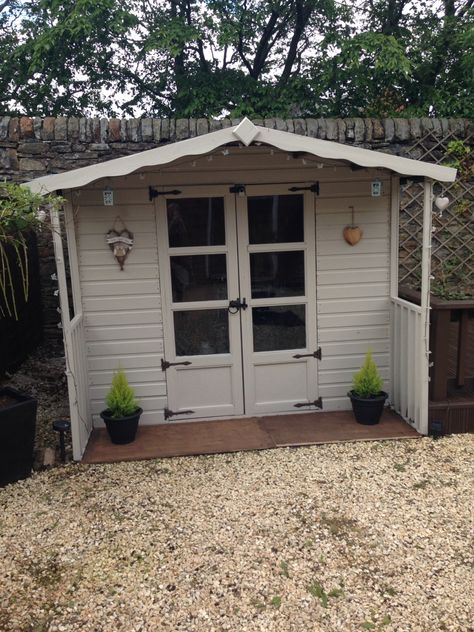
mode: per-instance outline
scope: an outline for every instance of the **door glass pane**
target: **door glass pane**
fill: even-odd
[[[170,257],[171,268],[173,302],[177,302],[227,299],[227,293],[226,254],[216,254],[214,255],[174,256]]]
[[[276,195],[274,196],[249,196],[248,203],[249,244],[300,242],[304,241],[304,228],[303,195]]]
[[[225,245],[225,237],[224,198],[184,198],[180,199],[167,200],[167,210],[169,241],[170,247],[181,247]]]
[[[218,354],[229,353],[228,309],[217,309],[215,310],[194,310],[174,312],[174,323],[176,352],[176,356]]]
[[[305,312],[305,306],[301,305],[287,306],[256,307],[252,309],[253,327],[254,351],[256,352],[291,349],[301,349],[306,347]]]
[[[294,296],[305,296],[304,251],[251,253],[250,258],[252,298],[260,298]]]

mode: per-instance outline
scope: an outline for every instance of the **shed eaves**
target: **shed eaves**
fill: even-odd
[[[102,178],[124,176],[144,168],[168,164],[180,158],[205,154],[229,143],[241,142],[247,146],[253,143],[264,143],[284,151],[309,153],[322,159],[340,160],[364,167],[383,168],[404,176],[417,176],[445,182],[453,182],[457,176],[455,169],[375,151],[334,142],[307,137],[291,133],[254,125],[249,119],[245,119],[238,125],[128,156],[58,174],[43,176],[23,184],[33,191],[42,194],[82,187]]]

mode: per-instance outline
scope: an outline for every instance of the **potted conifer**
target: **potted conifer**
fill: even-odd
[[[121,368],[113,376],[111,388],[106,397],[107,409],[101,412],[100,415],[106,426],[112,443],[117,444],[126,444],[134,441],[136,434],[140,417],[143,411],[138,405],[133,388],[128,383],[127,377]]]
[[[354,375],[353,380],[353,388],[348,394],[351,401],[354,414],[357,422],[366,425],[374,425],[379,423],[388,394],[382,390],[383,386],[383,380],[379,372],[370,350],[366,354],[364,363],[359,372]]]

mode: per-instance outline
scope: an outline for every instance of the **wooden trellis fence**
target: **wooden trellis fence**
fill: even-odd
[[[473,132],[461,139],[454,131],[450,131],[440,138],[431,131],[416,141],[408,151],[407,156],[416,159],[438,163],[445,163],[453,160],[453,141],[461,143],[463,147],[471,148],[471,154],[460,159],[462,169],[456,182],[446,185],[435,184],[435,194],[448,197],[450,201],[448,208],[440,215],[433,215],[432,270],[432,293],[446,299],[458,299],[474,297],[474,165],[473,155],[474,137]],[[423,207],[423,184],[409,183],[403,186],[401,200],[399,280],[401,285],[419,289],[421,270],[421,254]]]

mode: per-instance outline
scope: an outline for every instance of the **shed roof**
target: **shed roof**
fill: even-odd
[[[362,167],[383,168],[404,176],[419,176],[450,183],[455,180],[456,170],[451,168],[339,143],[331,141],[327,141],[254,125],[247,117],[236,126],[227,128],[196,137],[152,149],[128,156],[58,174],[43,176],[24,184],[33,191],[42,194],[82,187],[102,178],[124,176],[143,168],[168,164],[180,158],[205,154],[221,146],[239,141],[247,146],[253,143],[264,143],[284,151],[309,153],[322,159],[342,160]]]

